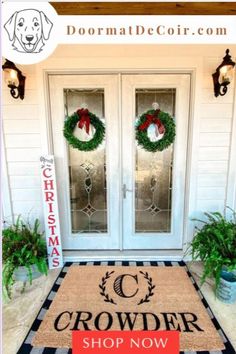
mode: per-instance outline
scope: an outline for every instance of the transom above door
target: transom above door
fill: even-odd
[[[154,74],[137,75],[114,74],[112,75],[49,75],[50,98],[53,151],[56,161],[57,181],[63,248],[80,250],[107,249],[182,249],[184,216],[185,186],[190,80],[189,74],[174,75]],[[152,102],[158,102],[161,110],[169,113],[176,122],[176,136],[174,144],[161,152],[150,153],[137,144],[135,137],[135,126],[140,115],[148,110],[152,109]],[[93,151],[81,151],[70,146],[63,135],[64,119],[82,107],[86,107],[104,123],[106,131],[104,142]],[[80,140],[89,141],[93,136],[95,129],[90,125],[89,135],[84,128],[75,127],[74,133]],[[151,139],[155,139],[154,126],[150,126],[147,131]]]

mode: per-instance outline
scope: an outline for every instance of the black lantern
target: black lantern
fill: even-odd
[[[4,70],[5,80],[7,84],[10,89],[11,96],[16,99],[19,98],[24,99],[25,83],[25,79],[26,77],[22,75],[22,72],[16,67],[14,63],[6,59],[6,61],[2,66],[3,72]]]
[[[227,48],[225,57],[223,58],[223,62],[217,67],[216,72],[212,75],[213,77],[214,89],[215,97],[221,96],[225,95],[227,91],[227,87],[230,83],[232,81],[233,77],[235,62],[233,62],[230,55],[229,54],[229,48],[228,50]]]

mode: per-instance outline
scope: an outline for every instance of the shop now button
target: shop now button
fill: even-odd
[[[179,354],[179,331],[72,331],[72,354],[118,354],[128,352],[131,354],[139,354],[143,353],[152,354]]]

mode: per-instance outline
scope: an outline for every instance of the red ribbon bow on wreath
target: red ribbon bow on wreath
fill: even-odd
[[[90,118],[88,109],[87,109],[82,108],[77,110],[77,113],[80,117],[80,119],[78,123],[78,126],[81,130],[84,126],[85,127],[86,133],[89,134],[90,124]]]
[[[158,109],[153,113],[155,114],[146,114],[146,121],[142,124],[139,126],[139,130],[146,130],[151,124],[155,124],[157,129],[160,134],[164,134],[165,132],[165,128],[163,124],[159,118],[158,119],[159,112],[160,114],[160,109]]]

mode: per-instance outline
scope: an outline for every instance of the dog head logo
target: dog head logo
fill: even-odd
[[[21,53],[38,53],[42,51],[46,41],[49,39],[53,24],[43,11],[32,9],[24,9],[26,10],[17,11],[12,15],[4,25],[4,27],[8,34],[9,39],[12,43],[13,48],[17,51]]]

